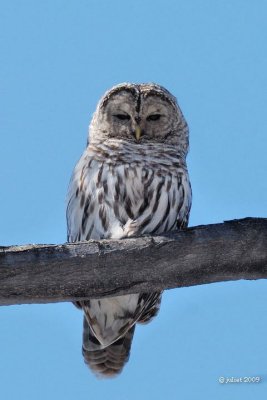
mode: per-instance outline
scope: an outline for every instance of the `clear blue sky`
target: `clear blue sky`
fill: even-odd
[[[265,0],[250,1],[246,0],[111,0],[45,0],[1,0],[0,31],[1,50],[0,79],[0,118],[1,136],[0,159],[1,192],[0,203],[0,245],[31,243],[63,243],[66,239],[65,210],[65,196],[71,171],[85,146],[88,125],[98,99],[111,86],[124,81],[139,82],[154,81],[165,86],[176,95],[190,127],[191,149],[188,161],[193,189],[193,204],[190,225],[205,224],[249,216],[266,216],[267,194],[267,122],[266,115],[267,93],[267,4]],[[156,400],[243,399],[265,399],[267,387],[267,281],[244,282],[240,281],[173,290],[165,293],[160,315],[153,323],[136,331],[130,360],[121,376],[111,381],[97,380],[84,365],[81,354],[82,314],[70,304],[34,305],[0,308],[0,399],[63,399]],[[261,376],[263,383],[222,385],[218,383],[219,376]]]

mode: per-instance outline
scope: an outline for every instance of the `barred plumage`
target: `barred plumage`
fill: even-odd
[[[174,98],[166,89],[154,84],[135,85],[131,84],[122,84],[110,90],[100,101],[90,127],[90,140],[86,149],[74,170],[69,187],[67,212],[68,232],[68,240],[72,242],[92,239],[117,238],[117,239],[149,233],[158,234],[187,226],[191,203],[191,190],[185,160],[188,148],[188,128],[183,116]],[[162,293],[150,293],[119,296],[97,300],[93,299],[78,303],[85,313],[83,344],[83,352],[86,363],[97,373],[106,376],[118,374],[129,357],[131,342],[136,322],[144,323],[149,321],[158,311]]]

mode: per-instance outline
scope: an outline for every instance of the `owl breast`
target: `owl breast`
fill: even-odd
[[[176,155],[169,149],[155,149],[155,145],[145,148],[124,148],[111,146],[107,147],[103,145],[97,148],[92,147],[81,159],[74,172],[72,190],[70,197],[69,207],[73,207],[73,212],[68,212],[78,230],[72,230],[70,241],[109,238],[120,238],[150,233],[157,234],[171,230],[183,225],[189,213],[191,202],[191,191],[186,168]]]

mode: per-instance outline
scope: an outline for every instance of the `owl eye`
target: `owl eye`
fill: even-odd
[[[160,119],[161,115],[159,114],[152,114],[147,117],[147,121],[156,121]]]
[[[127,114],[116,114],[115,117],[120,120],[130,120],[130,116]]]

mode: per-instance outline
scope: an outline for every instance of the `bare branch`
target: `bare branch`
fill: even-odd
[[[256,279],[267,278],[267,218],[247,218],[246,219],[229,221],[222,224],[200,226],[158,237],[146,236],[121,240],[92,241],[60,245],[36,245],[5,247],[0,247],[0,305],[29,303],[44,303],[65,301],[141,292],[145,292],[224,281],[243,279]]]

